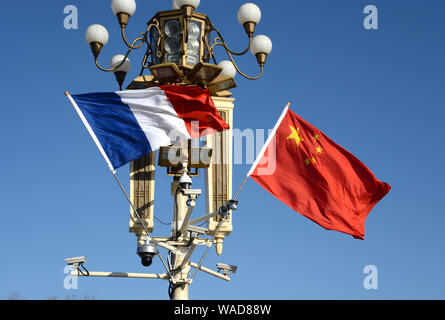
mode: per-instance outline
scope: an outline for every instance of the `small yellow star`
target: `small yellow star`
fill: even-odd
[[[294,127],[290,126],[291,131],[292,133],[286,138],[289,139],[294,139],[297,145],[298,147],[300,143],[300,142],[305,140],[300,136],[300,129],[298,126],[297,131]]]
[[[317,153],[322,153],[323,149],[323,147],[322,149],[319,145],[316,149]]]
[[[307,166],[311,163],[311,160],[308,158],[307,157],[304,161]]]
[[[316,133],[313,137],[314,141],[318,141],[319,139],[319,135],[317,134]]]
[[[314,157],[311,159],[314,164],[316,163],[316,159]]]

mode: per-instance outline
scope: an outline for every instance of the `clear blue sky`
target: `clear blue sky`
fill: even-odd
[[[204,265],[214,268],[216,261],[240,266],[230,284],[200,272],[189,291],[192,299],[443,299],[445,286],[444,204],[445,158],[443,121],[445,114],[445,49],[443,16],[445,1],[417,1],[297,0],[276,1],[256,0],[264,15],[256,31],[270,36],[274,45],[263,78],[254,82],[237,76],[235,123],[236,128],[271,129],[286,102],[291,101],[293,110],[362,160],[379,179],[390,184],[393,190],[371,211],[366,224],[366,240],[361,241],[337,232],[325,230],[288,208],[250,179],[240,197],[240,206],[234,217],[234,232],[225,240],[223,255],[217,258],[213,247]],[[63,288],[65,257],[86,255],[89,269],[99,271],[164,272],[158,260],[148,269],[142,267],[136,254],[136,237],[128,232],[128,204],[64,94],[117,90],[114,75],[96,70],[84,33],[89,24],[104,24],[110,32],[110,40],[99,60],[107,66],[112,55],[125,52],[117,22],[110,9],[110,1],[47,1],[9,1],[3,5],[0,22],[2,33],[0,157],[0,298],[6,298],[14,292],[27,299],[45,299],[49,296],[93,296],[99,299],[167,299],[167,282],[153,280],[81,278],[78,290],[69,292]],[[235,18],[237,10],[244,1],[234,0],[218,1],[202,0],[198,11],[208,14],[234,50],[243,49],[245,44],[244,31]],[[172,1],[139,1],[137,10],[128,27],[129,38],[145,30],[145,22],[158,11],[169,9]],[[157,175],[156,216],[169,221],[172,210],[169,183],[162,168]],[[379,30],[369,31],[363,28],[363,8],[370,3],[379,9]],[[379,269],[379,290],[363,289],[363,267],[374,264]],[[76,5],[79,11],[79,30],[65,30],[63,8],[69,4]],[[258,70],[255,60],[250,54],[239,59],[241,68],[252,74]],[[234,190],[239,185],[250,165],[237,165],[234,169]],[[155,235],[168,235],[169,227],[156,224]],[[128,184],[127,166],[119,170],[120,177]],[[205,202],[202,197],[196,214],[204,213]],[[137,77],[139,69],[134,67],[128,78]],[[141,56],[131,56],[134,66]],[[217,58],[227,59],[220,50]]]

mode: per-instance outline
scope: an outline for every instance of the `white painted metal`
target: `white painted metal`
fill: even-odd
[[[205,267],[201,265],[201,266],[193,262],[189,262],[189,265],[194,268],[197,268],[202,271],[227,281],[230,281],[230,278],[211,269]]]
[[[114,272],[101,272],[89,271],[89,275],[87,276],[97,277],[111,277],[132,278],[136,278],[157,279],[161,279],[166,280],[170,279],[169,275],[167,273],[159,274],[134,273]],[[82,274],[76,270],[74,270],[70,272],[71,277],[72,276],[86,276]]]

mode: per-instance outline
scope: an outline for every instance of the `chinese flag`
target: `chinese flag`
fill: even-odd
[[[349,152],[331,140],[326,135],[290,110],[286,108],[281,118],[275,127],[275,133],[265,152],[262,156],[260,163],[268,163],[268,170],[261,166],[252,167],[250,176],[264,188],[277,198],[299,213],[315,222],[327,230],[335,230],[349,234],[358,239],[364,239],[365,231],[364,227],[366,218],[374,205],[388,193],[390,189],[389,185],[376,179],[373,173],[359,160]]]

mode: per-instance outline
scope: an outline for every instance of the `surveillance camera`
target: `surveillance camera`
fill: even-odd
[[[226,206],[228,210],[237,210],[238,202],[237,200],[228,200]]]
[[[209,229],[204,228],[192,225],[189,225],[187,228],[188,231],[194,233],[203,235],[207,235],[209,231]]]
[[[217,267],[218,271],[223,270],[223,273],[226,275],[228,275],[229,272],[235,273],[237,269],[237,266],[233,265],[230,265],[221,263],[217,263]]]
[[[178,183],[182,189],[190,189],[191,185],[192,185],[192,181],[189,175],[185,172],[184,172],[179,179]]]
[[[141,262],[143,266],[147,267],[151,265],[153,257],[158,253],[157,247],[150,243],[146,243],[141,246],[138,247],[137,252],[137,253],[141,259]]]
[[[218,213],[223,217],[225,217],[231,210],[235,210],[237,209],[238,201],[236,200],[228,200],[226,205],[225,206],[221,206],[218,210]]]
[[[80,257],[66,258],[65,260],[68,265],[78,265],[86,262],[86,256],[78,256]]]

